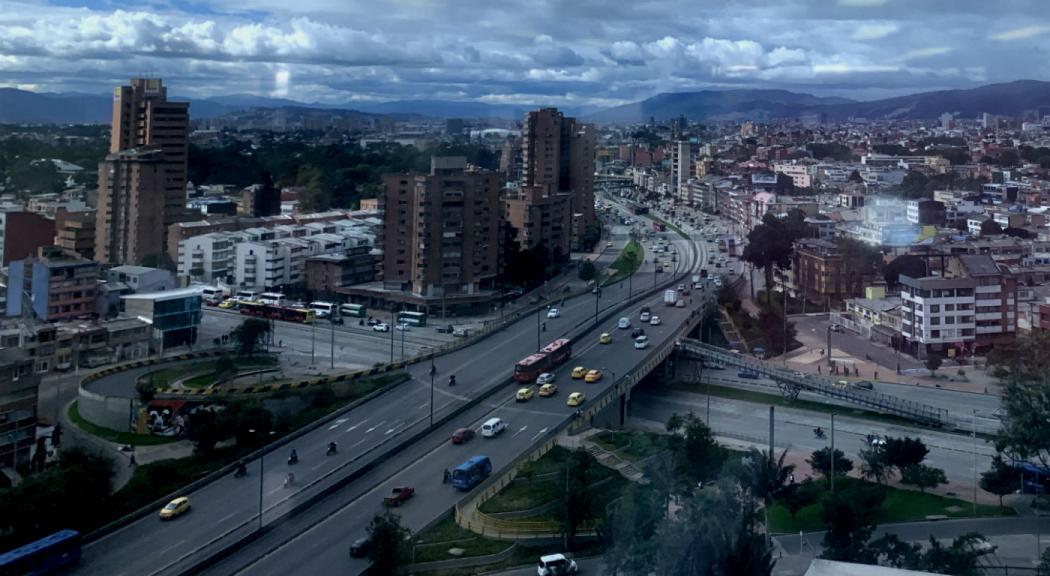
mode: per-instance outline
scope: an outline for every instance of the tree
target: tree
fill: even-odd
[[[928,548],[924,550],[921,544],[914,544],[902,541],[897,535],[887,534],[869,543],[868,548],[872,554],[880,563],[891,567],[910,570],[920,570],[927,572],[965,576],[978,576],[983,573],[979,564],[979,557],[991,552],[980,545],[985,539],[977,533],[969,533],[954,538],[951,544],[946,546],[934,538],[930,538]]]
[[[912,278],[920,278],[927,275],[927,268],[926,261],[922,258],[918,256],[905,254],[894,259],[886,265],[883,276],[888,286],[894,287],[898,284],[900,275],[905,275]]]
[[[767,304],[773,282],[773,271],[774,267],[785,269],[789,267],[792,250],[792,240],[786,233],[776,217],[768,213],[763,219],[763,223],[755,227],[748,235],[748,244],[744,247],[743,259],[753,265],[762,269],[764,274],[767,297]]]
[[[1020,480],[1018,474],[1006,463],[1001,454],[996,454],[992,460],[991,467],[986,471],[981,474],[979,484],[982,489],[990,493],[998,496],[1000,509],[1003,507],[1003,496],[1013,493],[1020,489]]]
[[[876,521],[885,495],[884,488],[861,483],[852,483],[825,498],[821,516],[826,529],[823,544],[824,550],[821,557],[826,559],[870,564],[875,562],[874,552],[868,548],[867,544],[876,526]]]
[[[879,484],[883,483],[888,479],[890,472],[890,467],[886,460],[885,452],[878,447],[874,446],[862,450],[858,453],[861,463],[860,469],[862,476],[866,479],[874,481]]]
[[[937,369],[941,366],[943,361],[942,357],[938,354],[934,353],[929,353],[924,362],[925,367],[931,372],[931,375],[935,373]]]
[[[817,485],[812,479],[807,478],[800,483],[789,484],[781,493],[778,500],[787,509],[793,520],[796,518],[797,512],[806,507],[817,502],[819,498],[821,489]]]
[[[1050,421],[1050,354],[1045,353],[1050,347],[1050,332],[1033,332],[1030,336],[1019,337],[1012,341],[996,345],[988,355],[988,366],[995,366],[1003,375],[1003,394],[1001,403],[1006,413],[996,444],[997,448],[1009,457],[1020,460],[1035,460],[1045,467],[1050,465],[1050,427],[1045,424]]]
[[[601,228],[600,224],[590,224],[584,231],[580,238],[581,248],[584,250],[589,250],[595,246],[601,239]]]
[[[657,545],[654,541],[663,516],[662,500],[652,487],[632,483],[625,492],[624,496],[613,505],[607,517],[602,533],[605,537],[606,546],[604,560],[608,574],[643,574],[654,564]]]
[[[223,353],[215,362],[214,369],[214,373],[216,381],[220,382],[225,380],[237,372],[237,368],[234,360],[230,355]]]
[[[769,453],[752,448],[745,458],[741,467],[739,478],[741,486],[748,490],[752,495],[763,502],[767,507],[784,492],[795,469],[795,465],[785,465],[784,461],[786,457],[787,450],[782,451],[779,457],[775,459]]]
[[[1008,236],[1015,237],[1023,239],[1033,239],[1037,235],[1023,228],[1008,227],[1003,229],[1002,233]]]
[[[230,437],[232,432],[228,425],[228,421],[218,411],[200,408],[191,413],[187,422],[187,434],[189,438],[195,445],[196,452],[204,454],[213,451],[217,443]]]
[[[901,473],[909,466],[921,464],[930,451],[919,438],[903,437],[899,438],[893,437],[885,437],[885,443],[880,450],[884,456],[886,464],[895,468]]]
[[[394,575],[400,567],[406,565],[409,561],[411,552],[410,531],[401,526],[399,516],[387,511],[373,517],[367,529],[371,543],[367,556],[372,563],[368,573],[378,576]]]
[[[927,192],[928,177],[923,173],[915,170],[906,173],[901,185],[901,192],[905,199],[917,199],[933,196]]]
[[[980,229],[980,237],[995,235],[999,235],[1003,234],[1003,228],[993,219],[989,218],[982,223]]]
[[[590,488],[592,470],[597,463],[592,455],[582,448],[572,452],[566,463],[566,492],[564,498],[565,507],[560,510],[562,528],[570,547],[574,543],[576,534],[580,528],[593,521],[597,516],[594,495]]]
[[[673,434],[670,439],[669,445],[677,478],[690,489],[700,482],[713,478],[719,471],[725,458],[724,449],[716,442],[710,429],[700,418],[691,412],[685,416],[673,415],[666,424],[667,431]]]
[[[915,486],[919,488],[923,494],[927,488],[934,488],[942,484],[948,483],[943,470],[921,464],[916,464],[905,467],[901,472],[901,483]]]
[[[810,458],[806,460],[814,471],[820,474],[826,478],[830,478],[831,470],[831,454],[830,447],[826,447],[813,452]],[[841,450],[835,448],[834,455],[834,471],[836,476],[843,476],[853,469],[853,464],[851,460],[847,458]]]
[[[1042,553],[1040,557],[1040,561],[1037,567],[1037,576],[1050,576],[1050,548],[1046,548]]]
[[[845,287],[850,294],[858,294],[862,292],[865,279],[878,274],[882,264],[882,254],[876,249],[856,239],[845,237],[837,238],[836,244],[842,259],[842,274],[845,279]]]
[[[270,333],[270,324],[266,320],[259,318],[247,318],[238,326],[232,332],[233,340],[239,344],[239,353],[243,356],[252,358],[257,348],[262,345],[265,341],[266,336]]]
[[[578,271],[578,278],[584,282],[588,282],[595,278],[597,271],[595,264],[589,260],[584,260],[579,264]]]

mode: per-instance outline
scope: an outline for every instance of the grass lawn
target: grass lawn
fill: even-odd
[[[963,500],[888,486],[885,498],[879,516],[879,523],[919,521],[930,515],[943,515],[953,518],[972,517],[972,503]],[[770,509],[770,523],[772,531],[776,533],[796,533],[800,531],[822,530],[824,526],[820,519],[822,504],[816,503],[801,509],[794,520],[782,505],[776,504]],[[1013,509],[1001,509],[997,506],[978,505],[977,510],[978,516],[1001,516],[1014,514]],[[836,479],[836,488],[847,483],[865,482],[864,480],[852,478]]]
[[[455,547],[463,549],[462,557],[471,557],[495,554],[504,550],[511,546],[512,542],[487,539],[461,527],[455,522],[451,512],[440,521],[429,529],[414,535],[415,550],[414,554],[415,562],[426,562],[453,558],[448,553],[448,549]]]
[[[481,504],[480,510],[485,513],[497,513],[532,509],[560,498],[564,493],[565,487],[564,466],[566,459],[571,452],[564,448],[556,446],[541,458],[524,466],[514,482],[510,483],[490,499]],[[617,472],[595,463],[591,471],[592,482],[596,482],[612,476],[618,476]],[[527,480],[529,468],[533,471],[534,476],[531,482]],[[605,491],[604,486],[599,489]],[[553,476],[545,476],[553,473]]]
[[[622,251],[609,267],[617,272],[605,281],[603,285],[610,285],[620,281],[633,274],[641,265],[644,261],[644,250],[640,244],[634,240],[630,240]]]
[[[215,383],[215,373],[216,359],[207,360],[163,368],[148,373],[140,377],[139,381],[147,380],[159,387],[166,387],[182,379],[185,386],[193,388],[205,387]],[[239,370],[276,365],[278,361],[274,356],[261,355],[250,358],[234,357],[234,366]]]
[[[75,425],[86,432],[112,442],[124,445],[136,445],[143,446],[167,444],[178,440],[180,438],[160,436],[137,434],[126,432],[119,432],[90,423],[81,417],[78,411],[77,403],[75,400],[69,407],[68,416]]]
[[[667,435],[640,431],[606,431],[592,439],[603,448],[614,452],[618,455],[633,461],[639,461],[656,454],[667,449]]]

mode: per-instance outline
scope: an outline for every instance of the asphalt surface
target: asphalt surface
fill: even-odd
[[[611,345],[597,348],[597,334],[578,343],[571,363],[608,369],[603,381],[586,387],[559,374],[560,392],[554,398],[534,400],[518,407],[511,401],[515,387],[508,384],[496,403],[483,404],[464,415],[462,420],[430,435],[380,464],[375,470],[335,494],[330,502],[338,502],[340,493],[373,496],[354,500],[350,507],[335,508],[327,501],[310,509],[329,517],[321,524],[300,527],[295,521],[310,518],[309,511],[279,525],[256,543],[300,529],[293,545],[257,549],[253,544],[225,560],[260,558],[249,570],[253,573],[341,573],[347,565],[346,544],[363,531],[384,493],[397,483],[417,484],[417,496],[402,509],[407,526],[417,529],[450,507],[451,488],[440,483],[441,471],[459,464],[483,443],[478,438],[472,446],[452,447],[446,440],[454,427],[477,425],[492,414],[504,416],[511,428],[486,448],[497,470],[526,448],[544,431],[571,416],[573,410],[563,403],[568,393],[577,389],[593,394],[612,383],[612,372],[622,375],[644,357],[620,331]],[[428,363],[410,367],[411,381],[351,411],[264,458],[261,490],[264,526],[334,481],[378,457],[383,446],[426,428],[430,406],[431,386]],[[224,477],[188,494],[194,508],[184,516],[165,523],[150,514],[86,546],[77,574],[136,575],[171,573],[188,566],[217,546],[257,529],[260,494],[260,461],[251,461],[247,478]],[[537,349],[537,334],[542,345],[565,334],[594,316],[595,297],[589,294],[565,301],[561,319],[543,319],[548,331],[540,333],[536,321],[527,317],[476,345],[439,358],[433,405],[436,419],[486,390],[508,381],[515,362]],[[690,309],[668,309],[664,314],[665,325],[646,329],[656,344],[661,334],[668,334]],[[598,304],[604,309],[626,300],[627,286],[606,288]],[[300,463],[292,468],[284,462],[288,449],[298,450]],[[323,453],[328,441],[338,441],[339,454],[327,458]],[[282,486],[288,471],[295,472],[296,484],[289,489]],[[623,246],[627,236],[614,228],[613,242]],[[456,373],[458,385],[453,389],[444,384],[449,373]],[[376,482],[395,473],[399,476],[376,487]],[[680,241],[679,250],[686,254],[686,242]],[[281,554],[261,555],[277,548]],[[601,330],[616,332],[610,325]],[[231,573],[220,568],[215,573]]]

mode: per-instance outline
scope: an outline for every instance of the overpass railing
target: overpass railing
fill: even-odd
[[[685,339],[680,342],[679,348],[684,353],[708,361],[712,361],[729,366],[735,366],[775,380],[793,389],[815,393],[874,411],[901,417],[929,426],[942,427],[948,422],[946,410],[922,403],[906,400],[890,395],[872,391],[858,391],[850,387],[837,386],[837,379],[825,376],[799,373],[795,371],[777,368],[759,360],[691,339]]]

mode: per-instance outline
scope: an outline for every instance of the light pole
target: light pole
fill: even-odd
[[[541,341],[541,315],[543,308],[538,308],[536,317],[537,323],[537,350],[540,350],[542,348]]]
[[[429,425],[433,427],[434,401],[435,377],[436,369],[434,361],[434,352],[431,348],[430,367],[430,408]]]
[[[311,366],[315,366],[316,334],[316,326],[315,322],[311,322]]]
[[[259,495],[258,530],[261,531],[263,524],[263,509],[264,487],[264,466],[265,440],[267,435],[272,436],[276,433],[272,431],[265,435],[261,430],[259,432],[260,444],[259,463],[260,461],[259,476]],[[256,434],[256,429],[249,429],[250,434]]]
[[[599,304],[599,300],[602,294],[602,290],[600,286],[596,284],[595,289],[595,294],[596,298],[595,303],[595,309],[594,322],[596,326],[598,322]]]
[[[977,410],[973,408],[972,434],[973,444],[973,477],[974,481],[973,496],[973,516],[977,517],[977,490],[978,486],[977,459],[977,447],[976,426]]]
[[[830,490],[831,494],[834,494],[834,482],[835,474],[834,470],[835,456],[835,442],[834,438],[835,432],[834,424],[835,418],[835,413],[831,413],[830,418],[831,418],[830,439],[830,451],[829,455],[830,467]]]
[[[827,364],[830,368],[832,366],[831,351],[831,335],[832,331],[830,321],[827,327],[827,346],[826,350],[827,360]]]
[[[335,333],[335,323],[330,316],[330,341],[331,345],[330,356],[330,369],[334,370],[334,355]]]

